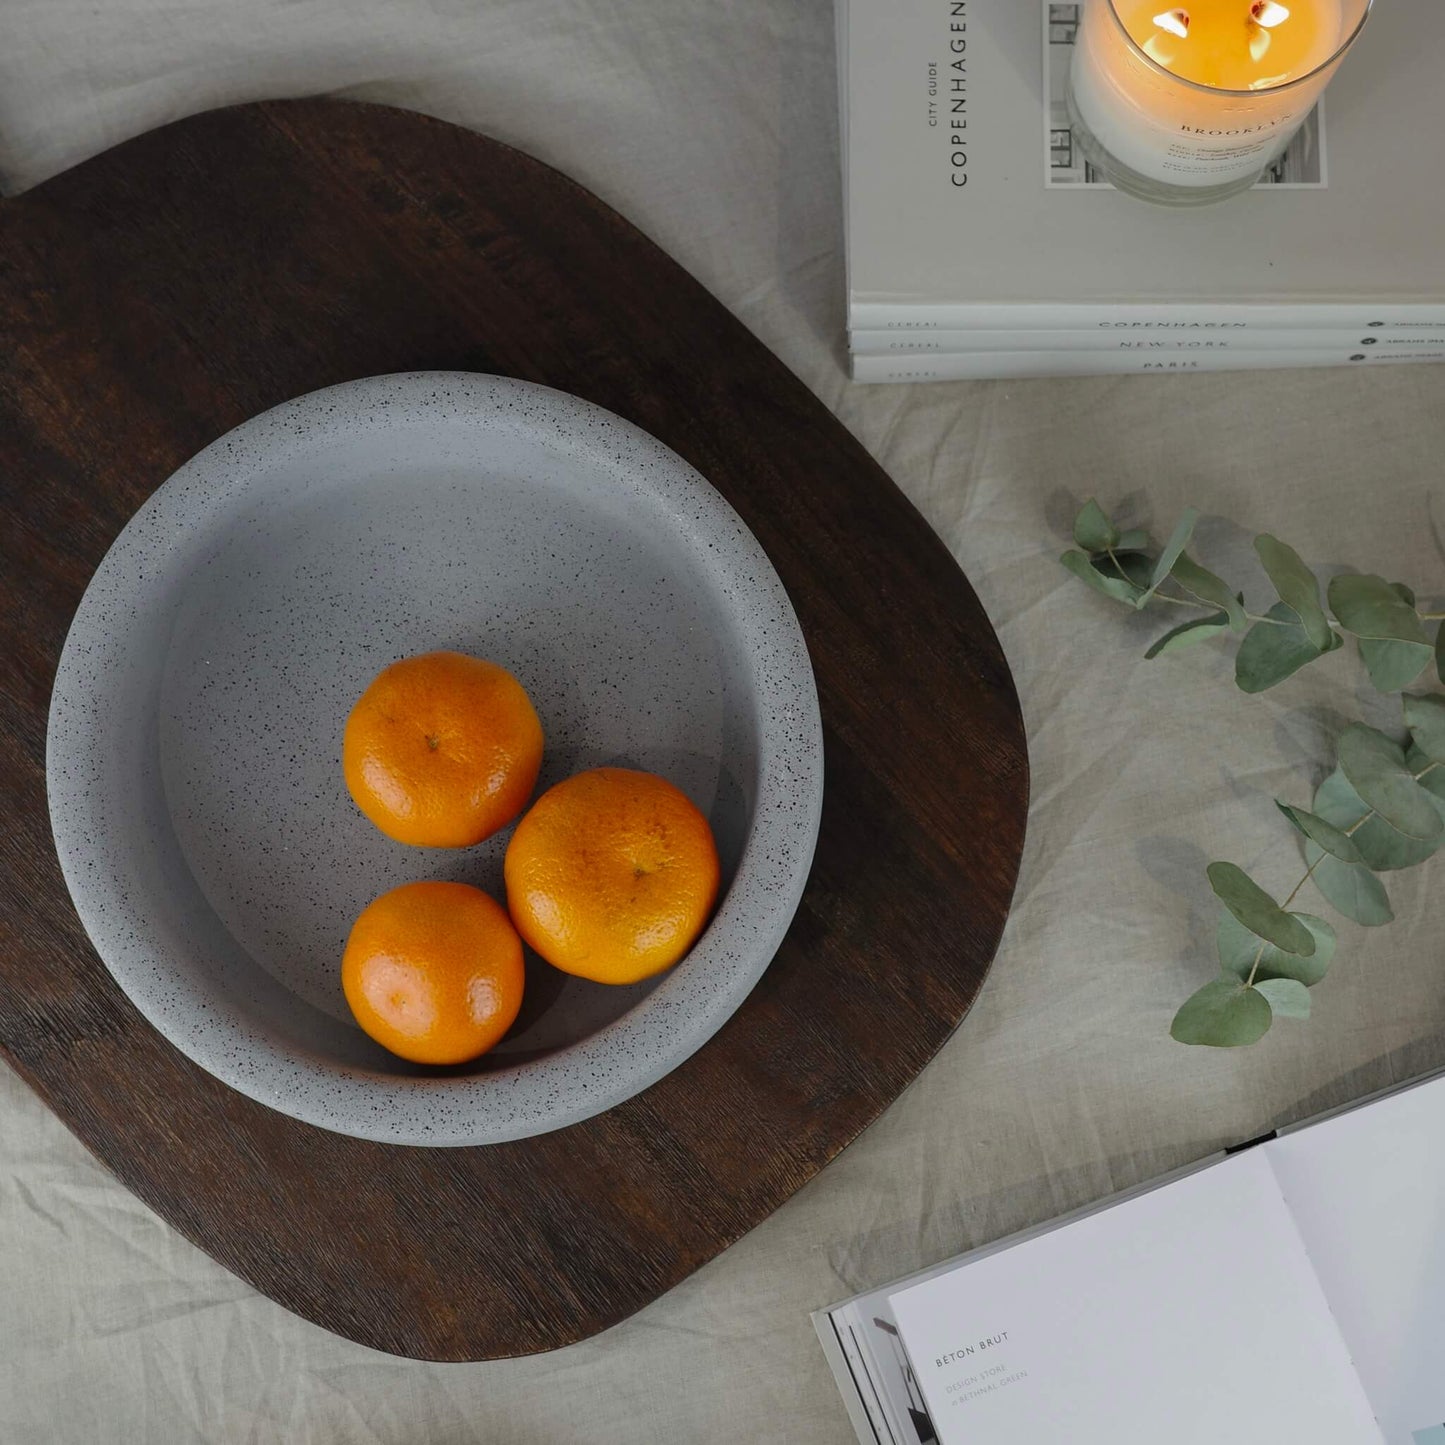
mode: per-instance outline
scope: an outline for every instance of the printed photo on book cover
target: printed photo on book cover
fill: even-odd
[[[835,1312],[831,1317],[856,1387],[879,1445],[932,1445],[938,1437],[911,1364],[903,1346],[885,1289],[879,1291]]]
[[[1071,54],[1084,5],[1077,3],[1055,3],[1045,0],[1045,67],[1047,82],[1048,109],[1044,137],[1046,182],[1050,187],[1109,186],[1075,144],[1065,99]],[[1257,185],[1284,188],[1323,188],[1326,184],[1323,97],[1280,157],[1267,168]]]

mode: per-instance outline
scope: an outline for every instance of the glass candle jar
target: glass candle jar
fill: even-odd
[[[1374,0],[1203,0],[1161,10],[1159,0],[1086,0],[1070,67],[1068,105],[1075,136],[1091,163],[1118,188],[1144,199],[1172,205],[1204,205],[1250,188],[1283,150],[1308,115],[1366,22]]]

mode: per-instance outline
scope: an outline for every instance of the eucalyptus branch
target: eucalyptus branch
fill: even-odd
[[[1151,600],[1164,602],[1212,613],[1215,609],[1191,596],[1178,597],[1158,590]],[[1291,626],[1288,621],[1246,611],[1242,614],[1248,621],[1278,626]],[[1331,622],[1331,627],[1338,629],[1339,624]]]
[[[1223,908],[1218,933],[1220,976],[1193,994],[1176,1016],[1170,1033],[1181,1042],[1219,1046],[1249,1044],[1261,1038],[1277,1017],[1307,1018],[1311,988],[1326,976],[1337,942],[1334,929],[1322,918],[1289,909],[1309,881],[1338,912],[1364,927],[1388,923],[1394,916],[1378,874],[1416,866],[1445,846],[1445,694],[1402,696],[1405,743],[1357,722],[1340,735],[1338,765],[1317,789],[1310,810],[1279,802],[1277,806],[1301,839],[1308,867],[1281,904],[1232,863],[1212,862],[1206,871]],[[1319,581],[1294,550],[1270,535],[1257,537],[1254,546],[1278,598],[1263,614],[1246,608],[1244,596],[1186,554],[1198,513],[1189,508],[1162,548],[1154,549],[1143,531],[1121,531],[1092,499],[1075,519],[1074,536],[1080,550],[1064,553],[1062,565],[1097,592],[1137,611],[1159,602],[1200,612],[1159,639],[1146,653],[1150,658],[1229,633],[1241,634],[1235,664],[1236,685],[1246,693],[1264,692],[1353,637],[1372,682],[1381,692],[1399,692],[1415,683],[1433,658],[1435,674],[1445,683],[1445,626],[1436,628],[1433,643],[1424,624],[1445,621],[1445,613],[1417,611],[1414,591],[1376,576],[1337,576],[1328,583],[1323,604]],[[1184,595],[1163,589],[1170,582]]]

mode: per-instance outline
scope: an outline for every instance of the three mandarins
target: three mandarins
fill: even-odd
[[[607,984],[635,983],[675,965],[697,940],[716,901],[720,878],[719,858],[707,819],[678,788],[654,773],[602,767],[575,775],[549,789],[520,820],[503,860],[508,909],[477,889],[460,883],[409,883],[376,899],[357,918],[343,955],[342,986],[357,1023],[376,1041],[403,1058],[429,1065],[471,1061],[499,1042],[518,1015],[523,993],[523,939],[548,963],[575,976]],[[520,682],[501,666],[445,650],[405,659],[384,669],[363,693],[347,719],[342,749],[344,779],[357,806],[386,835],[405,844],[459,848],[478,843],[515,819],[533,793],[541,762],[543,738],[538,716]]]

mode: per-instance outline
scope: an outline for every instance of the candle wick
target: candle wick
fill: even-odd
[[[1266,29],[1272,29],[1284,23],[1290,16],[1289,9],[1275,0],[1255,0],[1250,9],[1251,20],[1256,24]]]

